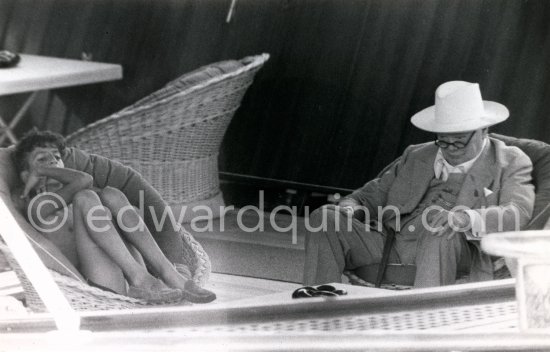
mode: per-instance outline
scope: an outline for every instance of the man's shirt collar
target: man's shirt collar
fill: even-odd
[[[483,142],[482,148],[481,148],[479,153],[472,159],[461,164],[454,166],[448,163],[445,159],[442,152],[441,148],[439,148],[434,162],[434,174],[437,179],[441,179],[446,182],[450,173],[467,173],[471,168],[475,162],[481,155],[485,148],[488,142],[488,138],[486,137]]]

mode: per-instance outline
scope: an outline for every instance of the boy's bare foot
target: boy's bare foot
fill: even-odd
[[[204,289],[200,287],[192,280],[188,280],[185,284],[183,291],[182,289],[183,298],[193,303],[208,303],[213,301],[216,299],[216,295],[214,292]]]
[[[183,297],[182,290],[176,288],[172,288],[168,286],[160,280],[148,274],[138,280],[134,280],[127,291],[127,296],[144,300],[150,303],[167,303],[180,301]]]
[[[200,287],[191,280],[184,277],[177,271],[174,269],[166,273],[161,276],[168,286],[180,289],[183,294],[183,298],[193,303],[208,303],[214,301],[216,298],[216,294],[208,290],[204,289]]]

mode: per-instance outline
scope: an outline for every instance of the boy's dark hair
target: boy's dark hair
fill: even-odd
[[[33,129],[25,134],[16,145],[13,155],[13,159],[18,175],[23,171],[28,169],[27,157],[36,147],[56,147],[63,157],[65,152],[66,144],[64,137],[56,133],[48,131],[38,131],[37,129]]]

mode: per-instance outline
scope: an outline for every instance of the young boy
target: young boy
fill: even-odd
[[[31,224],[53,242],[93,285],[109,289],[118,293],[146,300],[152,303],[177,301],[184,298],[192,302],[203,303],[210,302],[216,298],[215,294],[198,286],[178,273],[162,252],[138,214],[121,191],[112,187],[94,188],[92,175],[64,167],[62,156],[65,149],[65,142],[62,136],[49,132],[31,131],[17,144],[14,157],[18,173],[24,185],[20,195],[25,203],[26,215]],[[147,262],[151,270],[160,280],[148,272],[142,257]],[[113,219],[119,220],[118,225]]]

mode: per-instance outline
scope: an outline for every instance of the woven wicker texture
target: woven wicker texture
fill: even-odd
[[[67,137],[68,143],[88,152],[114,159],[132,167],[141,173],[159,192],[169,205],[180,205],[207,199],[219,193],[218,164],[217,160],[221,142],[226,130],[246,91],[253,81],[255,74],[269,58],[268,53],[246,58],[239,62],[245,65],[234,70],[203,81],[191,86],[185,83],[189,81],[189,75],[184,75],[169,83],[165,87],[117,113],[87,126],[79,130]],[[205,66],[202,70],[207,70],[209,66]]]
[[[151,307],[151,304],[145,301],[113,293],[91,286],[76,279],[60,274],[53,270],[49,270],[52,276],[73,309],[80,311],[89,311]],[[187,261],[185,264],[190,268],[193,273],[193,280],[202,286],[208,280],[208,276],[210,272],[210,262],[206,254],[192,236],[180,228],[180,235],[187,246],[184,246],[184,252],[183,259]],[[46,312],[47,310],[38,294],[7,246],[0,239],[0,250],[4,255],[7,261],[16,274],[24,290],[26,306],[33,312]],[[163,306],[174,305],[179,306],[189,304],[188,302],[178,302],[170,304],[163,304]]]
[[[184,243],[183,250],[183,254],[181,258],[182,264],[185,264],[193,274],[192,280],[201,287],[205,285],[209,278],[211,271],[211,262],[207,254],[199,243],[195,240],[193,236],[186,231],[181,226],[179,229],[179,234]]]

